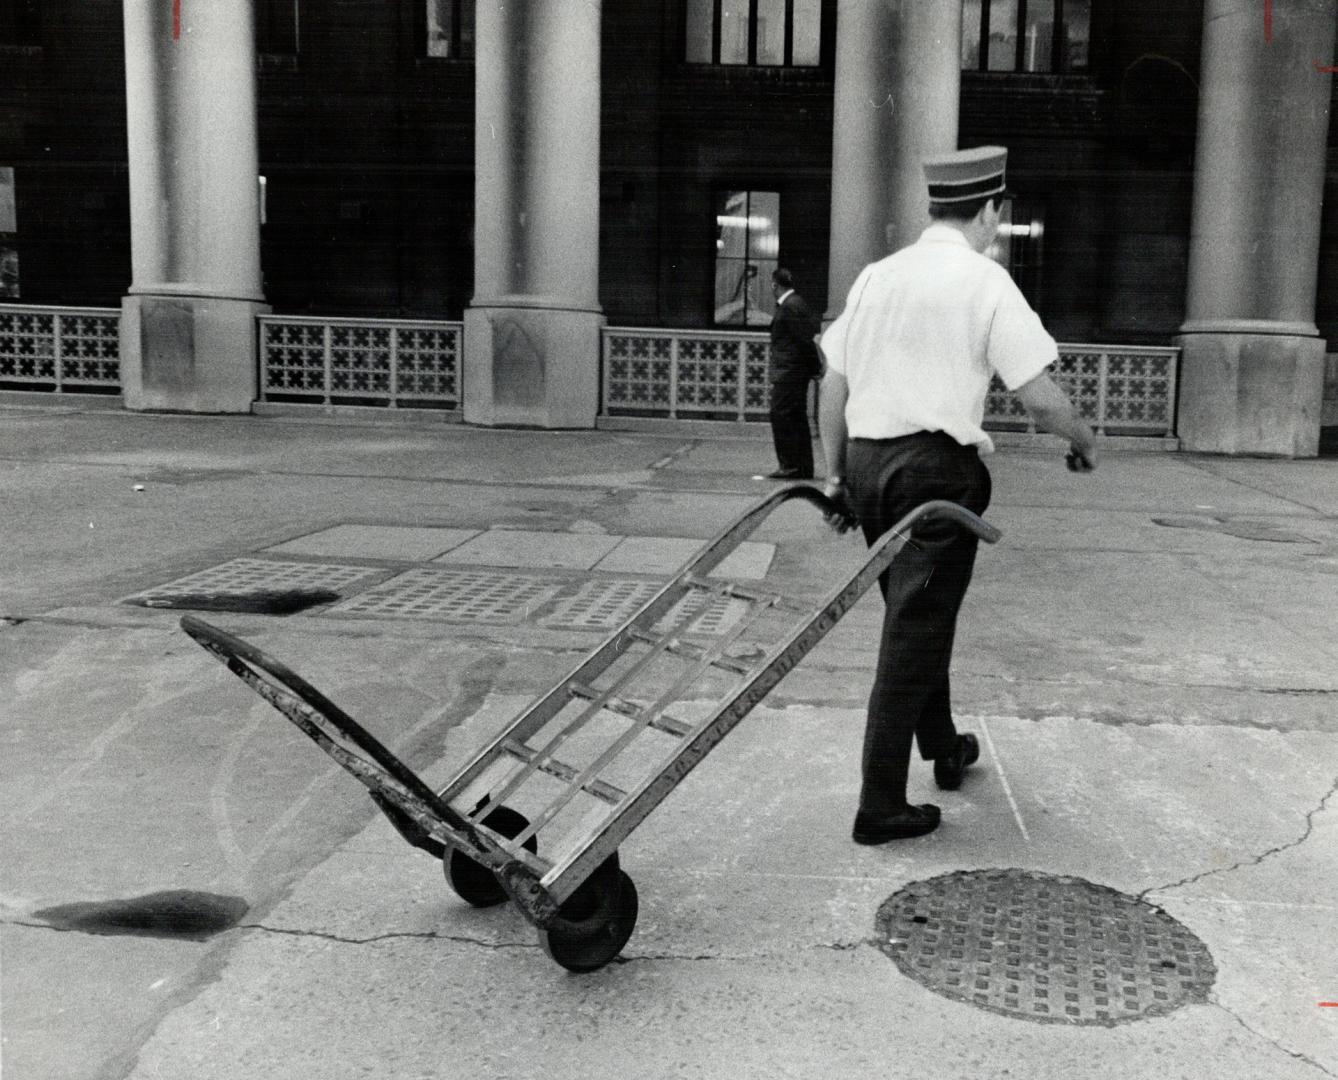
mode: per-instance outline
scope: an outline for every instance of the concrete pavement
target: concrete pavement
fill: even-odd
[[[1338,1073],[1338,982],[1335,912],[1338,650],[1338,468],[1332,461],[1288,462],[1110,451],[1094,476],[1072,477],[1053,447],[1005,448],[990,461],[1001,544],[983,550],[961,622],[954,668],[955,711],[985,750],[961,792],[937,793],[926,766],[914,769],[911,798],[943,806],[944,826],[924,839],[864,849],[848,840],[879,608],[867,597],[621,847],[640,896],[640,921],[620,961],[590,976],[556,968],[512,909],[474,910],[453,897],[434,859],[405,845],[349,777],[177,629],[180,612],[132,606],[124,599],[241,558],[313,564],[323,556],[275,549],[325,532],[427,544],[329,557],[383,581],[433,562],[432,529],[487,540],[500,531],[552,534],[552,548],[616,551],[617,538],[704,539],[768,490],[769,441],[605,432],[547,433],[273,418],[191,418],[82,411],[66,408],[0,408],[0,702],[0,801],[8,827],[0,844],[0,1063],[5,1080],[243,1077],[1076,1077],[1318,1077]],[[910,883],[984,867],[1039,872],[1103,884],[1166,911],[1207,947],[1217,972],[1204,1002],[1111,1026],[1030,1022],[936,994],[893,964],[876,929],[879,906]],[[345,614],[327,608],[285,617],[205,613],[296,669],[437,782],[603,638],[554,616],[554,602],[500,623]],[[246,901],[239,925],[208,937],[91,934],[54,927],[49,908],[174,891]],[[861,543],[832,535],[806,507],[788,507],[760,531],[768,586],[811,601],[860,562]],[[567,593],[617,576],[593,565],[517,568],[514,560],[496,573],[546,575]]]

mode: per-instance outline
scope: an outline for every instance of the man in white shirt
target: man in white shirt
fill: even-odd
[[[983,254],[997,234],[1005,188],[1006,149],[982,146],[924,161],[933,221],[917,242],[865,268],[852,286],[844,310],[821,338],[827,366],[821,392],[821,435],[827,470],[826,493],[854,513],[870,546],[916,505],[945,498],[981,515],[989,503],[991,482],[979,455],[992,452],[993,444],[981,426],[990,377],[996,372],[1042,427],[1070,439],[1069,468],[1084,472],[1096,467],[1094,434],[1046,371],[1058,356],[1056,344],[1003,268]],[[975,736],[957,733],[951,714],[949,671],[957,614],[971,577],[977,537],[946,522],[921,525],[880,583],[887,601],[877,671],[870,699],[863,754],[861,796],[852,834],[858,843],[873,844],[930,833],[939,824],[938,806],[907,804],[906,789],[912,742],[917,742],[941,789],[955,790],[980,752]]]

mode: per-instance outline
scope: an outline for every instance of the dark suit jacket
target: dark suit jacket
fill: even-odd
[[[815,377],[821,374],[820,354],[813,339],[820,329],[820,321],[797,292],[791,292],[777,310],[770,327],[771,353],[771,381],[794,377]]]

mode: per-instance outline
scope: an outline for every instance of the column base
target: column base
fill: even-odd
[[[523,426],[547,428],[594,428],[598,407],[601,331],[607,320],[598,312],[525,306],[484,306],[466,308],[464,319],[463,419],[466,423],[487,426]]]
[[[269,312],[270,306],[253,301],[190,296],[137,294],[123,297],[120,342],[121,383],[125,407],[133,411],[169,411],[207,413],[248,413],[257,395],[257,344],[256,315]]]
[[[1281,334],[1224,333],[1191,333],[1177,338],[1182,351],[1177,432],[1184,450],[1197,452],[1303,458],[1318,455],[1326,344],[1322,338]]]

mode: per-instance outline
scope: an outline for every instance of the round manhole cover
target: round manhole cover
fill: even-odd
[[[1011,1016],[1037,1021],[1105,1025],[1165,1014],[1187,1003],[1205,1002],[1217,970],[1207,949],[1186,927],[1159,909],[1126,894],[1079,879],[1018,870],[961,871],[906,886],[883,903],[877,915],[877,943],[903,972],[939,994]]]

